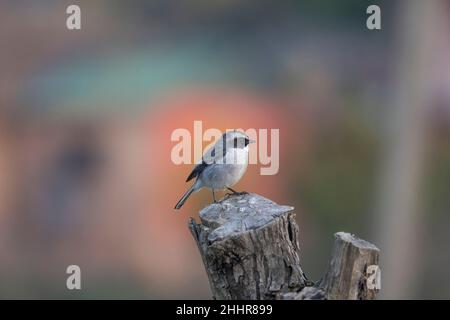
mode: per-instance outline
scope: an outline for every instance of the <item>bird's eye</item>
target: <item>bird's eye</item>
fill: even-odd
[[[245,146],[247,146],[250,142],[251,141],[247,138],[245,138]]]
[[[238,146],[238,139],[236,138],[234,138],[234,148],[237,148]]]

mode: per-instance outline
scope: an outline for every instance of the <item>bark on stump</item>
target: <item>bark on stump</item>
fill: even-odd
[[[301,267],[299,240],[299,231],[293,207],[279,205],[270,200],[255,194],[246,194],[226,197],[218,203],[207,206],[199,214],[201,223],[197,224],[191,217],[189,227],[201,254],[209,280],[214,299],[249,299],[254,300],[277,299],[374,299],[378,290],[369,289],[366,284],[367,277],[367,266],[377,264],[379,251],[375,246],[346,233],[337,233],[335,247],[332,260],[323,280],[314,286],[307,279]]]

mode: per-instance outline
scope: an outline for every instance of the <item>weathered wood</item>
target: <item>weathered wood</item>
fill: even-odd
[[[250,299],[257,300],[272,299],[295,300],[322,299],[374,299],[377,291],[369,290],[364,280],[367,276],[366,267],[371,264],[377,264],[379,250],[371,244],[346,233],[337,233],[333,257],[324,279],[317,286],[312,286],[303,273],[300,262],[299,229],[296,221],[293,207],[279,205],[270,200],[255,194],[245,194],[226,197],[218,203],[207,206],[199,214],[201,223],[197,224],[191,217],[189,227],[200,251],[209,280],[214,299]]]
[[[376,246],[349,233],[340,232],[335,234],[335,242],[333,254],[329,267],[322,282],[319,285],[327,294],[328,299],[352,300],[359,299],[366,300],[371,299],[375,299],[378,292],[379,273],[375,274],[368,274],[368,266],[375,266],[373,272],[379,272],[378,266],[379,258],[379,250]],[[373,282],[374,288],[368,288],[369,281]],[[368,279],[372,275],[373,280]]]
[[[300,250],[298,242],[298,228],[294,218],[293,207],[283,206],[278,205],[271,201],[255,194],[247,194],[236,196],[232,196],[216,204],[212,204],[200,212],[201,225],[192,220],[189,225],[192,233],[198,245],[210,282],[214,299],[274,299],[277,294],[301,289],[305,286],[306,280],[300,265]]]

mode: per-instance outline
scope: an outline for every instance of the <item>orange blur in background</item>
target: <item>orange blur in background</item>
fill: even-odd
[[[382,298],[450,298],[448,231],[450,224],[450,76],[449,4],[442,0],[426,2],[403,0],[381,2],[383,30],[369,31],[365,24],[367,6],[373,3],[363,0],[325,1],[186,1],[164,0],[127,2],[80,0],[82,30],[68,30],[65,25],[66,9],[72,1],[4,1],[0,3],[0,119],[0,298],[128,298],[189,299],[210,298],[209,286],[202,262],[186,223],[213,200],[209,190],[202,190],[191,197],[180,211],[172,208],[192,182],[184,182],[194,164],[175,165],[171,160],[173,130],[184,128],[193,133],[194,121],[201,121],[204,129],[280,129],[279,170],[275,175],[260,175],[261,163],[253,164],[235,188],[260,194],[278,203],[295,206],[299,225],[303,268],[310,279],[319,280],[332,252],[333,232],[349,231],[381,247]],[[66,290],[66,267],[72,264],[81,266],[82,291]]]

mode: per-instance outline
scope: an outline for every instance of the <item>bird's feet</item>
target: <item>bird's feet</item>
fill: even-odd
[[[224,197],[222,198],[221,202],[224,200],[228,199],[228,198],[234,194],[231,193],[226,193]]]
[[[231,188],[226,188],[231,191],[231,193],[227,193],[226,196],[229,196],[227,197],[234,195],[232,196],[236,196],[248,194],[249,193],[245,191],[239,192],[236,191]]]
[[[239,196],[249,194],[248,192],[244,191],[240,192],[236,192],[232,193],[229,192],[225,194],[225,198],[229,198],[231,196]]]

